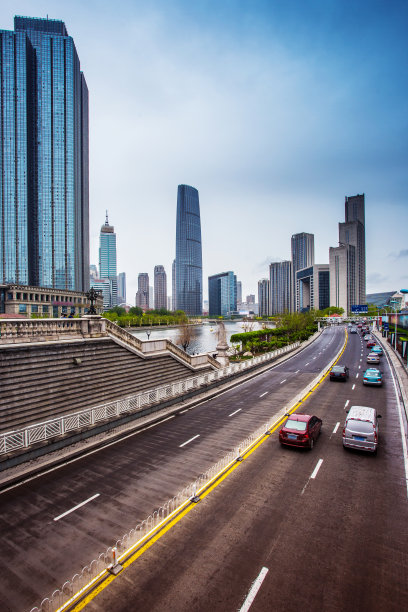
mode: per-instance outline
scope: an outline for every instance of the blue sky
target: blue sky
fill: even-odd
[[[171,293],[171,263],[174,256],[177,184],[186,183],[200,190],[205,295],[208,275],[232,269],[243,283],[243,294],[256,293],[258,280],[268,275],[268,262],[290,258],[290,235],[303,231],[315,234],[316,263],[328,263],[328,248],[338,244],[338,222],[344,221],[344,196],[366,193],[367,292],[408,288],[407,53],[408,3],[401,1],[310,0],[269,2],[253,0],[139,1],[71,1],[3,0],[0,5],[0,28],[12,30],[14,14],[62,19],[74,39],[90,92],[90,193],[91,261],[98,264],[98,235],[107,209],[118,236],[118,270],[128,274],[128,303],[134,303],[138,272],[149,272],[152,281],[154,265],[164,264],[168,275],[168,292]]]

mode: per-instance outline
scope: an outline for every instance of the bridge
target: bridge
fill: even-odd
[[[64,456],[65,448],[54,466],[17,466],[8,485],[4,473],[1,494],[3,545],[0,580],[0,596],[4,610],[28,610],[77,609],[85,603],[92,610],[244,610],[253,599],[253,610],[299,610],[402,609],[408,594],[407,580],[408,551],[401,537],[405,529],[407,501],[406,411],[408,404],[406,374],[388,345],[382,358],[385,383],[382,388],[364,387],[361,381],[367,351],[360,335],[348,336],[344,325],[320,332],[309,344],[259,364],[258,371],[244,371],[216,395],[181,401],[176,412],[141,428],[122,430],[90,453]],[[379,451],[376,457],[343,451],[341,437],[345,411],[350,405],[371,405],[382,414]],[[312,452],[280,448],[276,434],[287,412],[296,411],[319,415],[323,422],[323,433]],[[328,367],[338,360],[350,366],[350,379],[344,384],[328,381]],[[69,603],[81,587],[85,591]],[[90,583],[93,578],[98,583],[95,591]],[[250,586],[259,585],[257,595]]]

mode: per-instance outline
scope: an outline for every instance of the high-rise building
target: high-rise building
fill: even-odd
[[[314,265],[314,234],[304,233],[293,234],[291,238],[291,250],[292,266],[293,286],[292,293],[293,301],[292,310],[297,311],[301,310],[301,305],[304,301],[302,294],[303,284],[296,284],[296,275],[299,269],[300,270]]]
[[[324,310],[330,306],[330,281],[329,264],[313,264],[315,265],[297,271],[296,278],[296,287],[298,295],[303,300],[298,303],[298,310],[302,312],[309,310]]]
[[[125,304],[126,302],[126,272],[122,272],[118,274],[118,304]]]
[[[228,271],[208,277],[209,305],[209,316],[229,316],[237,310],[237,284],[236,277],[232,271]]]
[[[167,309],[167,276],[163,265],[159,265],[154,267],[154,307],[156,310],[161,309]]]
[[[114,227],[109,224],[108,215],[106,211],[106,219],[104,224],[101,228],[100,233],[99,260],[99,273],[100,279],[108,279],[111,283],[112,290],[109,307],[115,307],[118,303],[117,270],[116,234],[114,231]]]
[[[346,243],[353,244],[356,248],[356,298],[358,304],[366,304],[366,263],[365,240],[365,194],[358,194],[355,196],[345,197],[345,222],[344,229],[341,236],[339,234],[339,239],[340,243]],[[355,224],[355,228],[351,231],[351,225],[346,224]],[[350,236],[348,236],[348,231],[350,231]]]
[[[138,306],[145,310],[149,309],[149,277],[148,273],[140,273],[138,276],[138,290],[136,294],[136,306]]]
[[[274,315],[286,312],[290,312],[292,303],[292,293],[293,289],[292,272],[292,261],[283,261],[281,262],[275,262],[270,264],[270,297],[269,301],[270,307],[270,314]]]
[[[171,309],[168,309],[174,311],[177,309],[176,300],[176,261],[174,258],[172,265],[172,294]]]
[[[90,276],[90,279],[96,279],[99,277],[98,274],[98,270],[96,265],[94,264],[90,264],[89,272]]]
[[[200,210],[199,205],[199,195],[196,188],[186,185],[178,185],[176,235],[176,308],[181,310],[190,315],[202,315],[202,256]]]
[[[255,295],[253,294],[251,294],[246,296],[246,303],[249,304],[255,304]]]
[[[0,142],[0,282],[27,284],[35,286],[84,291],[89,288],[89,245],[88,90],[73,40],[62,21],[15,16],[14,31],[0,30],[0,87],[1,91]]]
[[[342,307],[346,314],[350,312],[353,305],[366,304],[366,267],[365,244],[365,195],[358,195],[345,198],[345,222],[339,224],[339,246],[330,248],[329,256],[330,262],[330,305]]]
[[[242,303],[242,283],[241,281],[237,281],[237,302],[238,304]]]
[[[270,307],[269,303],[270,297],[270,283],[269,279],[261,279],[258,283],[258,312],[260,316],[269,316]]]

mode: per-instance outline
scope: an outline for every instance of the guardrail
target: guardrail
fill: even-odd
[[[0,434],[0,456],[20,450],[29,448],[35,444],[80,430],[86,427],[92,427],[103,421],[112,420],[124,414],[135,413],[153,405],[184,395],[188,391],[205,386],[213,382],[236,374],[291,351],[298,347],[301,343],[297,342],[283,348],[237,364],[232,364],[225,368],[201,374],[149,390],[111,402],[104,403],[98,406],[55,418],[20,429]],[[136,343],[141,342],[135,338]]]
[[[61,612],[70,610],[80,593],[90,590],[95,583],[107,576],[110,567],[122,561],[137,549],[141,547],[156,532],[187,504],[198,499],[201,492],[237,461],[241,461],[243,456],[265,436],[270,434],[289,410],[294,410],[299,402],[306,396],[327,373],[340,356],[345,346],[345,343],[327,367],[293,399],[283,408],[269,420],[237,445],[234,450],[225,455],[222,459],[167,502],[147,518],[126,533],[111,546],[94,559],[70,580],[65,582],[61,588],[55,590],[49,598],[45,598],[38,607],[32,608],[30,612],[51,612],[57,610]],[[288,348],[279,350],[288,352]]]

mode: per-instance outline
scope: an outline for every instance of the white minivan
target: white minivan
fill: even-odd
[[[362,406],[352,406],[347,414],[343,430],[343,444],[344,448],[352,448],[376,453],[378,444],[378,419],[382,416],[377,414],[374,408]]]

